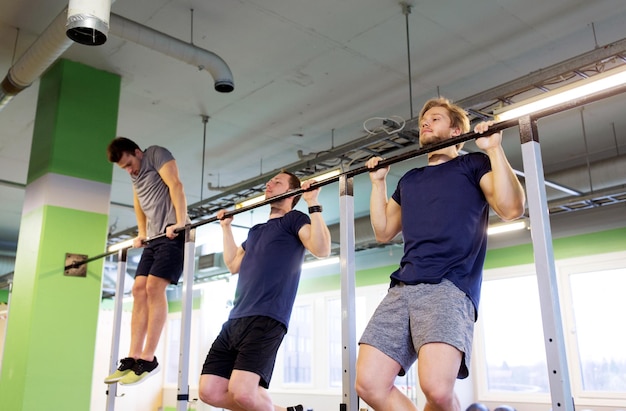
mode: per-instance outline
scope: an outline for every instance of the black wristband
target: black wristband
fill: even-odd
[[[323,210],[322,206],[320,205],[316,205],[308,207],[308,213],[310,214],[318,212],[322,212]]]

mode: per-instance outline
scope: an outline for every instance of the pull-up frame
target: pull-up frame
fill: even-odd
[[[537,119],[626,92],[626,84],[612,89],[587,96],[529,115],[497,123],[487,131],[493,133],[519,125],[520,137],[530,220],[533,232],[532,241],[541,308],[552,405],[552,411],[575,411],[567,366],[554,259],[543,168],[538,136]],[[343,370],[341,411],[358,411],[358,398],[355,391],[356,338],[355,313],[355,256],[353,176],[372,171],[364,166],[310,185],[311,190],[339,181],[340,209],[340,258],[342,309],[342,358]],[[213,217],[187,226],[176,231],[185,233],[182,318],[177,405],[177,411],[186,411],[189,400],[188,377],[189,347],[194,269],[195,247],[195,227],[218,221],[217,217]],[[482,135],[471,132],[433,145],[415,150],[381,161],[376,168],[381,168],[447,147],[480,137]],[[110,372],[114,372],[117,360],[122,304],[121,298],[116,298]],[[227,212],[225,216],[232,216],[295,195],[301,194],[305,191],[300,189],[271,198],[259,203]],[[126,249],[119,250],[118,280],[116,290],[118,296],[122,294],[126,265]],[[65,271],[77,268],[90,262],[116,253],[108,252],[97,256],[73,262],[65,267]],[[115,386],[110,386],[107,392],[107,410],[112,410],[116,391]],[[165,234],[146,240],[151,241]]]

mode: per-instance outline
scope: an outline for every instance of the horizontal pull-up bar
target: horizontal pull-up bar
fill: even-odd
[[[448,147],[505,130],[518,125],[521,118],[529,117],[534,120],[594,102],[626,92],[626,84],[578,98],[525,116],[514,118],[493,124],[485,133],[479,133],[471,132],[437,143],[406,152],[390,158],[381,160],[375,169],[371,169],[366,166],[362,166],[318,182],[313,183],[308,190],[299,189],[281,194],[257,203],[226,212],[225,217],[229,217],[291,197],[334,183],[344,176],[348,178],[378,169]],[[65,266],[65,270],[78,267],[89,262],[112,255],[118,251],[108,251],[108,252],[80,261]],[[180,228],[174,232],[178,233],[220,220],[215,216]],[[145,240],[145,243],[165,237],[164,233]]]
[[[365,166],[346,171],[340,174],[312,184],[309,189],[305,190],[301,188],[278,195],[254,204],[226,212],[224,217],[228,217],[270,204],[274,202],[302,194],[307,191],[311,191],[333,183],[337,181],[343,176],[349,178],[374,170]],[[375,169],[377,169],[412,158],[471,140],[483,136],[483,134],[473,132],[469,132],[460,136],[404,153],[381,161]],[[485,135],[494,133],[514,126],[518,124],[518,119],[512,119],[492,125]],[[76,268],[82,265],[108,256],[113,254],[118,251],[108,251],[108,252],[83,260],[74,262],[66,266],[65,269]],[[218,221],[218,217],[214,216],[207,219],[194,223],[188,224],[184,227],[178,228],[175,232],[180,233],[190,229],[194,229],[200,226]],[[167,236],[163,233],[156,236],[146,239],[145,243]]]

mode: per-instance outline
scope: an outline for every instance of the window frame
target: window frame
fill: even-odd
[[[622,407],[626,399],[626,393],[611,393],[595,391],[584,391],[583,389],[578,342],[574,333],[575,327],[572,292],[569,279],[571,275],[626,268],[626,251],[620,251],[602,254],[598,254],[555,260],[556,277],[562,318],[565,352],[572,394],[575,403],[578,407],[589,406]],[[474,380],[476,402],[522,403],[537,404],[551,404],[550,394],[504,392],[500,391],[488,391],[487,386],[487,377],[484,327],[480,317],[475,328],[472,361],[472,376]],[[498,280],[527,276],[536,276],[536,268],[534,264],[525,264],[516,266],[502,267],[485,270],[483,274],[483,281]]]
[[[600,406],[623,407],[626,400],[626,393],[617,393],[601,391],[592,391],[584,390],[583,385],[582,371],[579,362],[579,353],[578,340],[575,335],[576,326],[573,307],[573,296],[569,279],[571,275],[581,274],[626,268],[626,252],[617,252],[598,255],[572,258],[561,261],[558,265],[559,281],[559,288],[563,293],[561,306],[568,309],[563,310],[563,320],[566,336],[570,335],[574,338],[566,338],[566,353],[569,369],[572,393],[576,403],[589,404]]]
[[[550,395],[543,393],[519,393],[488,390],[487,363],[484,331],[484,324],[481,319],[479,306],[479,318],[475,325],[470,373],[474,380],[474,384],[477,402],[521,403],[550,404]],[[535,264],[526,264],[516,266],[495,268],[483,271],[483,281],[500,280],[531,276],[536,277]]]

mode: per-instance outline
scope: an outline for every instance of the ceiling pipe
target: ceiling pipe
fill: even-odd
[[[97,45],[101,45],[106,42],[109,29],[109,20],[111,4],[111,0],[70,0],[69,2],[67,15],[66,34],[72,40],[80,44],[93,46]]]
[[[234,84],[231,71],[226,63],[220,57],[213,53],[154,30],[145,26],[111,13],[110,20],[110,34],[117,36],[144,46],[153,50],[208,71],[213,77],[215,90],[222,93],[233,92]],[[68,10],[66,6],[10,69],[0,84],[0,112],[11,101],[13,97],[28,87],[36,80],[74,43],[66,34],[66,27]]]
[[[214,86],[216,91],[226,93],[233,91],[234,85],[232,74],[228,66],[220,57],[213,53],[177,39],[166,34],[156,31],[150,28],[117,15],[111,13],[110,24],[110,33],[121,38],[141,45],[197,67],[201,70],[208,70],[214,79]]]
[[[61,12],[10,69],[0,85],[0,109],[1,111],[12,99],[16,95],[28,87],[37,79],[42,75],[44,71],[66,51],[74,42],[67,37],[65,28],[67,15],[67,7],[61,11]]]

